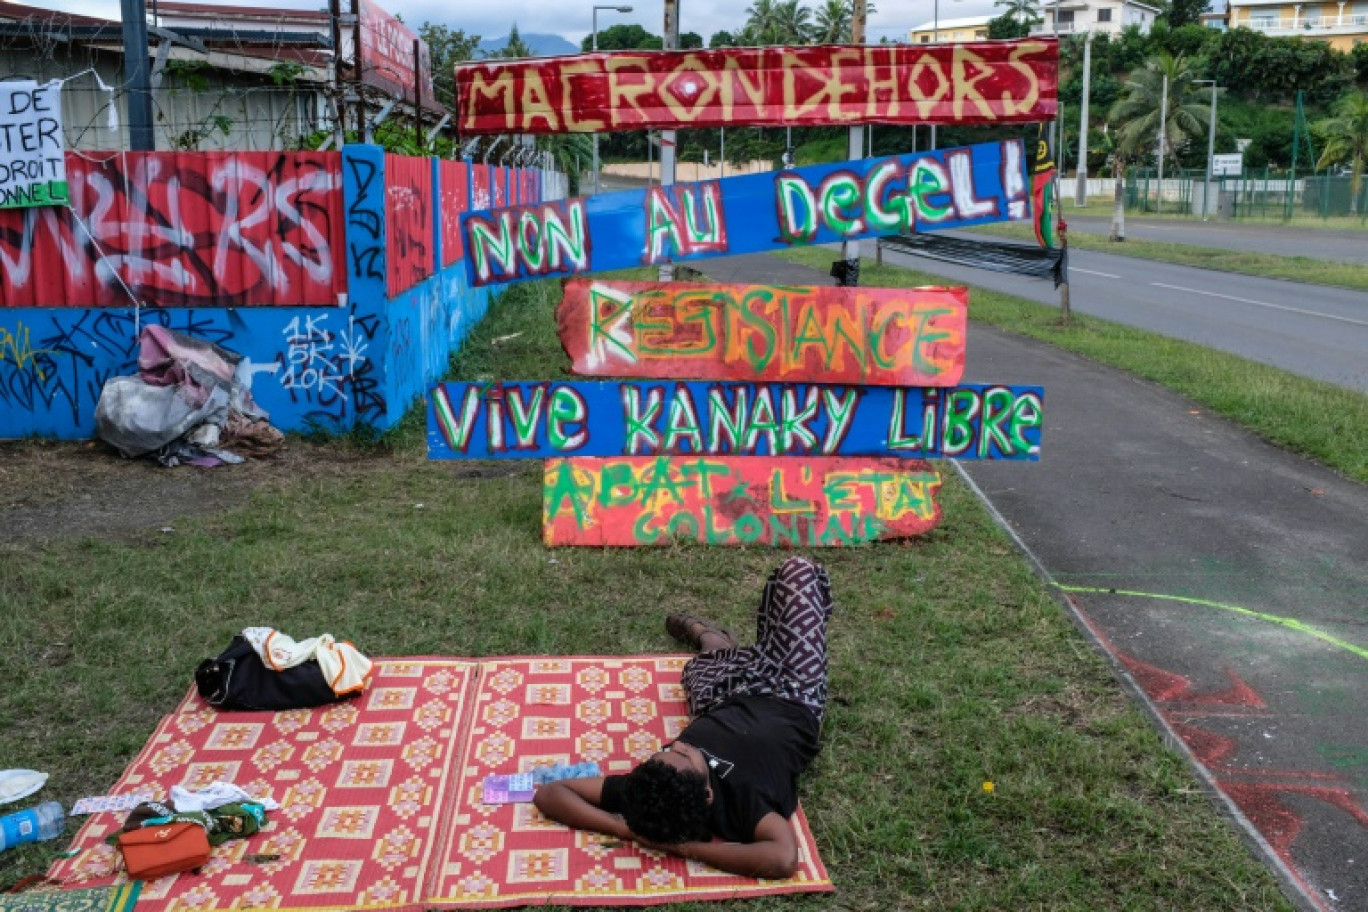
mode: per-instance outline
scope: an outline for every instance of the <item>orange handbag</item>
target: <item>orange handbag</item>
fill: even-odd
[[[206,832],[202,826],[191,822],[176,822],[167,824],[146,826],[119,834],[118,845],[123,855],[128,877],[140,880],[149,880],[197,868],[209,861],[211,850]]]

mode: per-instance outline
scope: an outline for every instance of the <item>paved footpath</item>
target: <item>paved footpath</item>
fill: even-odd
[[[1073,617],[1112,660],[1120,676],[1176,748],[1188,755],[1220,804],[1272,867],[1300,908],[1323,910],[1368,910],[1368,488],[1275,447],[1154,384],[1032,340],[975,324],[968,335],[966,382],[1031,383],[1045,386],[1045,433],[1042,460],[1033,464],[968,462],[956,465],[1060,596]],[[831,284],[824,273],[759,253],[697,264],[713,280],[755,283]]]

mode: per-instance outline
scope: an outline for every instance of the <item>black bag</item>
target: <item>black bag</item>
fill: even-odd
[[[222,710],[273,711],[320,706],[346,699],[337,695],[328,684],[317,661],[312,660],[278,671],[267,667],[253,646],[242,635],[236,635],[228,649],[216,658],[203,661],[194,672],[198,693],[208,704]]]

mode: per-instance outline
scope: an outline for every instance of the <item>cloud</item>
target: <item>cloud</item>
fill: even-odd
[[[577,45],[591,32],[594,0],[499,0],[495,3],[463,2],[453,4],[450,0],[379,0],[383,8],[400,15],[413,28],[427,22],[487,38],[505,37],[515,23],[522,33],[556,33]],[[943,20],[999,13],[990,0],[876,0],[877,12],[869,17],[868,31],[870,41],[904,39],[910,30],[938,16]],[[749,3],[735,0],[681,0],[681,31],[699,33],[706,42],[716,31],[741,29]],[[628,15],[609,10],[599,10],[598,23],[600,30],[615,24],[635,23],[655,34],[663,30],[663,3],[659,0],[622,0],[622,4],[635,7]],[[32,5],[119,20],[120,0],[25,0]],[[262,6],[297,9],[318,9],[327,7],[327,0],[271,0]],[[249,5],[250,0],[232,0],[231,6]],[[815,10],[821,0],[807,0],[808,7]]]

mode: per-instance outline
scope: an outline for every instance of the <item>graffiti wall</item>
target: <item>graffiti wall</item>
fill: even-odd
[[[450,353],[487,310],[489,291],[469,288],[462,265],[443,256],[443,222],[432,211],[433,200],[461,195],[469,184],[467,165],[387,156],[375,146],[348,146],[343,154],[288,156],[244,153],[235,164],[230,155],[129,154],[95,162],[67,159],[75,208],[0,212],[0,430],[0,439],[36,435],[77,440],[94,435],[94,409],[106,379],[135,373],[140,327],[154,323],[210,341],[242,354],[254,397],[282,430],[343,429],[362,423],[388,429],[445,369]],[[180,289],[180,306],[133,305],[121,281],[148,296],[160,288]],[[84,224],[110,246],[83,241]],[[421,209],[407,194],[423,186]],[[130,172],[119,171],[118,160],[127,159]]]
[[[261,306],[335,306],[347,288],[338,253],[343,247],[342,190],[339,153],[117,153],[93,158],[68,152],[66,164],[70,206],[0,211],[0,307]]]
[[[435,273],[435,242],[432,204],[434,200],[432,167],[430,159],[388,154],[385,158],[385,179],[388,269],[387,291],[390,296],[398,295]]]
[[[481,285],[758,252],[904,232],[949,229],[1030,217],[1029,183],[1023,142],[1017,139],[960,148],[783,170],[469,213],[462,220],[470,282]],[[480,199],[477,171],[476,204]]]
[[[1056,114],[1058,41],[1038,39],[916,46],[910,45],[778,47],[580,55],[464,64],[456,67],[457,119],[461,133],[555,133],[687,128],[880,123],[998,124],[1050,121]]]

